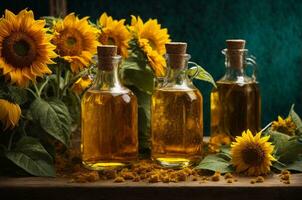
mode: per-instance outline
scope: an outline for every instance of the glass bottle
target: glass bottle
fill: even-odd
[[[227,48],[221,51],[225,56],[226,73],[217,83],[217,88],[212,91],[211,96],[211,143],[222,144],[226,144],[234,140],[235,137],[241,135],[243,131],[248,129],[255,133],[261,129],[261,101],[259,85],[255,75],[256,69],[256,63],[254,59],[248,56],[248,51],[245,47],[245,40],[226,40]],[[248,76],[246,68],[247,65],[253,65],[253,71],[252,76]]]
[[[94,170],[99,170],[111,168],[118,168],[138,159],[138,146],[137,123],[138,118],[137,113],[138,106],[136,96],[128,89],[120,84],[118,73],[118,68],[122,56],[116,55],[117,47],[112,45],[103,45],[98,48],[98,73],[92,86],[84,95],[81,103],[82,125],[82,141],[81,145],[82,155],[82,161],[85,167]]]
[[[167,54],[165,55],[169,71],[163,82],[157,86],[153,93],[151,102],[151,123],[152,145],[152,159],[155,160],[163,166],[171,168],[182,168],[199,161],[202,155],[203,123],[203,110],[202,103],[203,99],[201,94],[191,81],[186,74],[187,66],[190,55],[186,53],[187,43],[166,43]]]

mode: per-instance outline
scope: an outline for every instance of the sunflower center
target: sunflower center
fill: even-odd
[[[12,65],[13,66],[18,68],[22,68],[28,66],[30,66],[36,58],[37,54],[37,51],[35,42],[30,36],[25,33],[21,32],[15,32],[3,39],[3,47],[1,53],[7,63]]]
[[[110,37],[109,36],[107,43],[109,45],[115,45],[116,44],[114,38]]]
[[[67,45],[72,46],[76,45],[77,40],[75,39],[77,38],[69,37],[68,37],[66,41]]]
[[[58,53],[62,56],[76,56],[81,54],[81,53],[84,49],[84,38],[83,38],[81,33],[75,29],[65,29],[60,35],[60,39],[58,40],[56,44]]]
[[[254,144],[252,145],[246,146],[244,150],[242,152],[242,157],[245,163],[249,165],[252,165],[257,166],[263,162],[265,154],[260,146],[256,144]]]
[[[13,46],[15,53],[20,56],[26,56],[28,53],[30,49],[30,45],[24,40],[19,40],[21,41],[17,41]]]

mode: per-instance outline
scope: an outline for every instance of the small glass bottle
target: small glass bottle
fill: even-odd
[[[174,42],[166,44],[167,53],[166,55],[166,59],[168,67],[168,73],[162,82],[154,91],[152,96],[151,113],[152,155],[152,159],[155,160],[163,166],[170,168],[182,168],[199,161],[202,155],[203,125],[203,117],[202,96],[198,89],[193,84],[186,74],[187,66],[190,55],[186,53],[187,43],[180,43]]]
[[[211,143],[224,144],[234,140],[235,137],[241,135],[243,131],[248,129],[255,133],[260,130],[261,124],[261,102],[259,84],[255,77],[256,63],[254,59],[248,56],[248,51],[245,47],[245,40],[226,40],[227,48],[222,51],[225,56],[226,73],[217,83],[217,88],[212,91],[211,96]],[[251,65],[254,67],[252,76],[248,76],[246,70],[246,65]]]
[[[118,69],[122,56],[116,55],[117,47],[112,45],[104,45],[98,47],[98,72],[92,87],[84,94],[81,105],[82,125],[82,141],[81,145],[82,155],[82,161],[85,167],[94,170],[99,170],[111,168],[118,168],[137,160],[138,155],[137,110],[138,109],[136,96],[128,89],[120,84],[118,73]]]

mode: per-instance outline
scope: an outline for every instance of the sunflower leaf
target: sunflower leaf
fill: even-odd
[[[285,164],[281,162],[274,162],[273,164],[273,168],[277,169],[278,171],[287,170],[285,169],[298,172],[302,172],[302,159],[300,156],[300,159],[298,159],[291,163],[287,164]]]
[[[48,176],[53,177],[55,176],[55,172],[53,160],[52,158],[44,148],[39,142],[37,139],[31,137],[25,136],[24,135],[17,143],[15,148],[11,151],[7,151],[5,155],[8,159],[18,166],[23,169],[28,173],[35,176]]]
[[[201,169],[213,171],[218,171],[222,173],[233,172],[234,170],[232,167],[231,163],[219,155],[215,154],[216,155],[209,155],[204,158],[199,164],[199,165],[194,168],[197,169]]]
[[[152,70],[149,68],[142,69],[139,66],[136,62],[132,62],[122,67],[122,79],[125,85],[131,85],[136,87],[143,92],[150,94],[152,93],[154,86],[154,79]]]
[[[302,135],[302,121],[298,114],[294,111],[294,105],[292,105],[289,113],[289,117],[291,117],[293,121],[296,126],[296,134],[298,135]]]
[[[189,62],[189,64],[194,64],[194,66],[189,68],[187,71],[187,75],[188,73],[189,77],[193,77],[192,78],[204,81],[211,83],[215,88],[217,87],[215,82],[213,78],[210,73],[209,73],[203,68],[201,66],[194,62]]]
[[[276,151],[275,153],[277,157],[278,156],[286,151],[286,147],[288,142],[290,138],[291,137],[287,135],[277,131],[274,131],[270,129],[269,128],[268,133],[270,136],[270,141],[274,144]]]
[[[285,149],[280,155],[278,160],[281,162],[285,163],[285,164],[294,162],[294,160],[295,162],[301,153],[302,155],[302,142],[300,140],[296,139],[297,140],[290,140],[285,144],[284,149]]]
[[[38,98],[32,103],[31,108],[31,114],[34,120],[38,122],[44,131],[45,131],[50,135],[61,142],[66,146],[70,145],[69,144],[70,136],[71,118],[68,109],[65,104],[61,101],[57,99],[53,99],[49,101],[46,101],[42,99]]]

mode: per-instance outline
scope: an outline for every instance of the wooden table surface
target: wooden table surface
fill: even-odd
[[[0,199],[5,199],[1,197],[6,197],[10,199],[34,200],[38,199],[49,200],[47,199],[57,200],[61,199],[68,200],[75,200],[114,199],[130,200],[142,199],[146,200],[151,199],[157,199],[174,200],[181,199],[192,200],[197,199],[201,200],[230,199],[234,200],[241,199],[239,200],[252,199],[257,200],[266,199],[287,199],[291,200],[296,199],[302,200],[302,174],[293,174],[291,177],[291,184],[286,184],[282,183],[277,175],[266,177],[264,183],[260,183],[250,184],[251,178],[243,177],[238,177],[238,182],[232,183],[227,183],[223,178],[218,182],[214,182],[210,181],[206,183],[195,182],[191,181],[175,183],[158,183],[136,182],[127,181],[122,183],[113,183],[112,180],[89,183],[71,183],[68,179],[58,178],[37,178],[33,177],[25,178],[14,178],[0,177]]]

